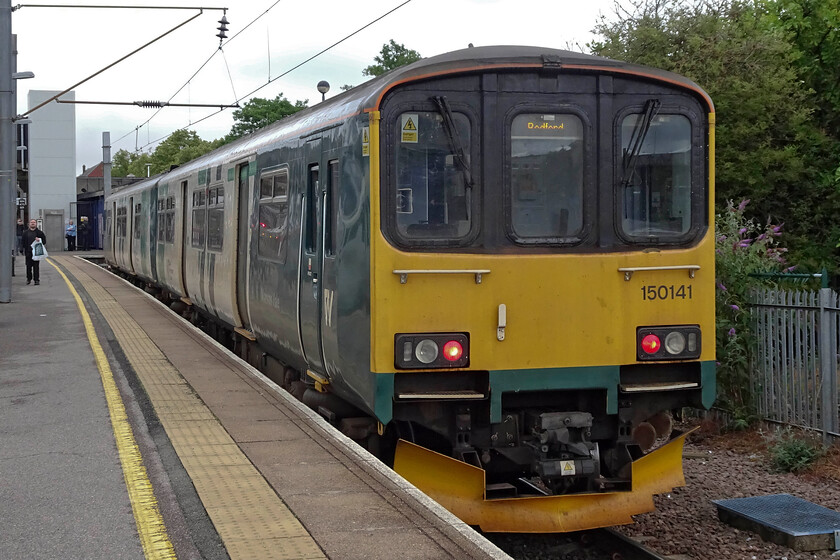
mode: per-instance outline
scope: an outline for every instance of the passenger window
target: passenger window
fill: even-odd
[[[336,252],[336,244],[335,237],[337,233],[337,203],[339,180],[339,167],[337,159],[328,163],[327,189],[326,202],[327,207],[325,212],[327,221],[325,225],[325,246],[324,250],[328,256],[333,256]]]
[[[263,175],[260,180],[259,225],[258,253],[261,258],[277,260],[285,264],[285,242],[288,224],[288,191],[289,183],[288,168],[283,168],[278,171]]]
[[[459,144],[465,159],[463,165],[469,166],[471,139],[470,120],[462,113],[451,113],[454,129],[451,135],[440,112],[428,112],[418,111],[400,114],[395,121],[395,159],[396,181],[394,193],[395,199],[395,219],[398,235],[409,240],[457,239],[466,237],[471,230],[470,205],[470,195],[462,165],[457,160],[453,145]]]
[[[221,250],[223,245],[224,221],[224,186],[209,188],[209,193],[207,215],[207,247],[211,250]]]
[[[193,191],[192,229],[191,236],[191,246],[198,248],[203,248],[205,241],[206,211],[206,194],[204,189]]]
[[[142,222],[142,206],[140,203],[136,203],[134,210],[134,221],[133,225],[134,231],[134,238],[138,240],[141,238]]]
[[[307,190],[305,208],[306,206],[305,231],[305,246],[308,253],[315,254],[317,247],[317,236],[319,219],[318,212],[318,199],[320,195],[319,182],[319,167],[317,164],[309,165]]]
[[[521,240],[536,239],[555,243],[563,239],[579,236],[583,228],[583,170],[584,148],[583,125],[580,118],[572,114],[519,114],[511,122],[510,157],[510,189],[511,227],[514,237]]]
[[[640,240],[678,238],[689,232],[691,225],[691,122],[684,115],[662,114],[652,117],[646,125],[643,114],[630,114],[623,119],[621,125],[621,136],[622,156],[618,168],[619,178],[618,182],[621,230],[626,236]]]
[[[166,211],[165,238],[166,243],[174,243],[175,219],[175,196],[169,196],[167,199]]]
[[[127,209],[124,205],[117,208],[116,215],[116,236],[122,238],[126,236],[126,221]]]

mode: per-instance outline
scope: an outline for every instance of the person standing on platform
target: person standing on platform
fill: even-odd
[[[68,225],[66,228],[66,232],[65,236],[67,240],[67,251],[76,251],[76,238],[77,232],[73,220],[70,220]]]
[[[31,245],[34,241],[39,240],[46,246],[46,237],[42,230],[37,228],[37,223],[35,219],[31,219],[29,223],[29,228],[23,232],[21,241],[26,258],[26,266],[27,284],[30,284],[34,278],[35,285],[39,285],[40,281],[40,276],[39,272],[40,262],[33,260],[33,250]]]
[[[17,219],[16,234],[17,245],[15,249],[17,251],[21,254],[24,254],[24,250],[22,244],[22,236],[26,228],[23,219],[19,218]]]
[[[89,247],[89,237],[88,232],[89,228],[88,219],[86,216],[82,216],[80,219],[77,232],[78,236],[78,240],[81,246],[80,249],[83,251],[88,251]]]

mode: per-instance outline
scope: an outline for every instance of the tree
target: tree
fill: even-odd
[[[795,65],[801,55],[770,10],[770,1],[708,0],[693,3],[677,0],[637,0],[630,9],[616,14],[616,21],[601,20],[595,29],[604,39],[589,45],[594,54],[665,69],[687,76],[700,85],[712,96],[719,116],[716,127],[716,200],[718,208],[724,208],[727,200],[752,199],[749,214],[763,222],[770,218],[787,224],[789,246],[800,256],[808,254],[816,261],[827,258],[836,242],[830,244],[824,226],[813,219],[815,211],[827,202],[826,212],[836,213],[840,208],[826,181],[826,136],[815,116],[816,99]],[[815,239],[820,249],[814,254]]]
[[[224,137],[225,142],[229,142],[260,129],[282,118],[293,114],[307,107],[308,100],[302,101],[298,100],[293,104],[280,93],[274,99],[252,98],[241,108],[233,111],[234,123],[229,134]]]
[[[117,177],[124,177],[131,175],[142,177],[146,176],[147,172],[145,164],[150,162],[150,154],[142,152],[129,152],[121,148],[112,158],[112,176]]]
[[[179,129],[174,132],[157,146],[153,152],[149,153],[138,152],[132,153],[125,150],[120,150],[113,156],[112,176],[123,177],[131,174],[142,178],[147,175],[147,164],[152,164],[148,171],[152,175],[167,171],[174,165],[180,165],[199,157],[221,145],[221,140],[210,142],[201,139],[194,130]]]
[[[416,61],[422,58],[419,52],[407,48],[401,44],[397,44],[392,38],[388,43],[383,45],[380,55],[373,58],[377,64],[369,66],[362,70],[363,75],[370,76],[379,76],[390,70]]]
[[[181,165],[201,156],[215,148],[214,143],[202,140],[194,130],[178,129],[159,144],[151,155],[150,159],[152,174],[168,171],[172,165]]]

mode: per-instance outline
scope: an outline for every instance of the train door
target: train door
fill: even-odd
[[[322,212],[323,198],[319,180],[321,148],[319,138],[307,143],[302,225],[302,244],[299,286],[299,327],[305,357],[309,369],[318,374],[325,374],[321,342],[322,285],[321,280],[323,258],[322,227]]]
[[[113,222],[115,214],[115,203],[112,201],[107,204],[105,212],[105,233],[103,243],[103,248],[106,255],[110,255],[111,259],[115,259],[113,232],[114,229]]]
[[[158,219],[164,217],[158,211],[158,196],[159,188],[157,184],[149,191],[149,199],[147,211],[147,230],[148,236],[147,240],[148,250],[148,258],[147,262],[150,263],[150,270],[151,278],[159,281],[157,270],[157,247],[158,249],[157,234],[158,228],[157,223]]]
[[[127,249],[126,253],[128,260],[129,269],[133,272],[135,271],[133,263],[133,243],[135,223],[134,222],[135,211],[134,204],[134,197],[130,197],[127,213],[127,220],[128,226],[126,234],[126,239]]]
[[[181,218],[181,240],[179,244],[180,258],[180,283],[182,296],[186,298],[190,297],[187,288],[186,274],[187,270],[187,251],[186,249],[191,242],[191,233],[187,229],[189,213],[189,207],[192,201],[188,188],[188,180],[183,180],[180,185],[180,194],[182,203]]]
[[[239,165],[237,170],[238,184],[238,205],[237,209],[238,217],[237,246],[236,259],[237,263],[236,270],[236,300],[240,323],[243,328],[250,330],[250,323],[247,305],[247,296],[248,244],[249,220],[248,220],[251,197],[249,191],[249,166],[247,162]]]

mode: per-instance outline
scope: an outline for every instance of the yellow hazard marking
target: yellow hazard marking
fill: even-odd
[[[418,114],[403,114],[401,117],[401,143],[418,143]]]
[[[363,157],[366,157],[370,155],[370,138],[369,127],[363,127],[362,152]]]
[[[561,468],[562,466],[561,476],[569,476],[574,475],[576,471],[574,461],[561,461]]]
[[[125,409],[106,356],[99,342],[90,317],[79,295],[66,275],[49,257],[47,260],[64,279],[79,308],[88,338],[100,375],[108,407],[124,477],[144,554],[146,559],[177,559],[174,548],[170,541],[150,482],[126,414]]]

